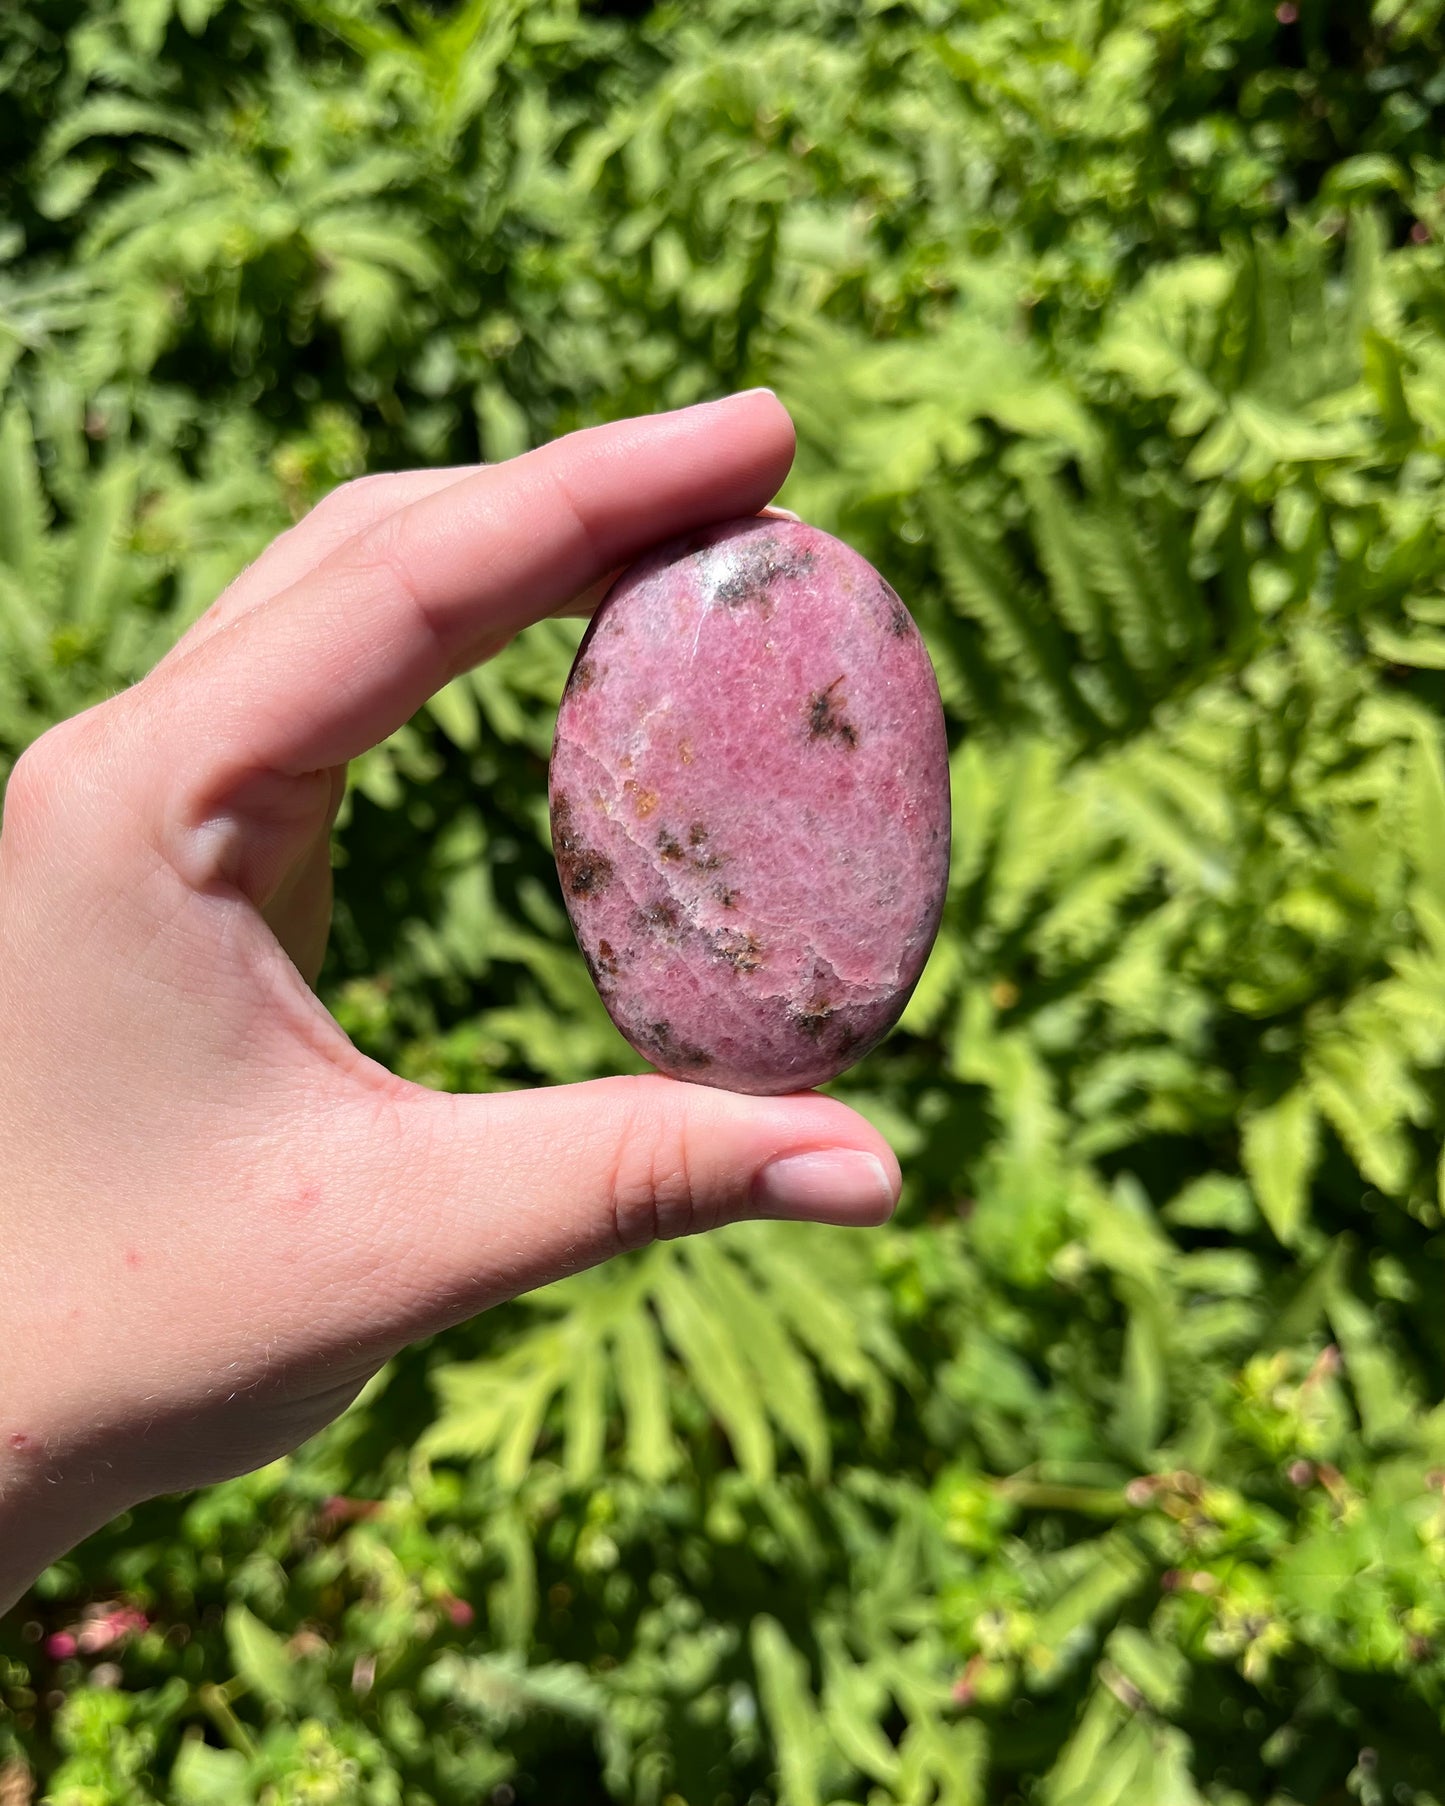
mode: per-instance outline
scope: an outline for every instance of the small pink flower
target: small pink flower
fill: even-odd
[[[82,1626],[78,1633],[78,1647],[83,1654],[95,1654],[107,1649],[128,1635],[148,1628],[149,1620],[144,1613],[132,1607],[116,1606],[103,1609]]]
[[[987,1665],[982,1652],[977,1652],[969,1658],[962,1673],[956,1680],[951,1689],[951,1696],[954,1703],[965,1710],[974,1703],[977,1693],[977,1684]]]
[[[320,1509],[320,1517],[323,1525],[329,1528],[352,1522],[366,1521],[376,1516],[382,1509],[382,1501],[350,1498],[342,1495],[332,1495],[325,1500]]]
[[[60,1661],[69,1659],[77,1654],[79,1646],[75,1637],[69,1632],[56,1632],[47,1638],[44,1645],[46,1653],[52,1660]]]
[[[466,1629],[474,1623],[476,1614],[474,1609],[468,1602],[448,1593],[442,1596],[441,1605],[454,1626]]]

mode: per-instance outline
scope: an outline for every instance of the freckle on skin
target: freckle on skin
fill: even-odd
[[[140,1268],[142,1262],[142,1258],[138,1250],[131,1248],[127,1248],[124,1253],[124,1261],[127,1268],[132,1269]]]
[[[295,1198],[295,1208],[299,1211],[308,1211],[315,1207],[320,1201],[321,1193],[320,1186],[314,1182],[307,1182],[300,1187]]]

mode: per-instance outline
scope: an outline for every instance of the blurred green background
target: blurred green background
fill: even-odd
[[[795,413],[802,449],[782,500],[859,547],[906,596],[929,636],[951,720],[956,856],[943,935],[899,1032],[836,1087],[891,1136],[907,1175],[897,1224],[866,1236],[764,1224],[650,1251],[497,1312],[401,1357],[328,1435],[252,1478],[139,1510],[50,1571],[0,1631],[0,1802],[98,1806],[342,1803],[695,1806],[1221,1806],[1445,1801],[1445,1260],[1439,1175],[1445,1108],[1445,7],[1440,0],[849,0],[545,0],[32,0],[0,10],[0,769],[49,724],[132,681],[274,532],[360,470],[509,456],[575,426],[770,382]],[[539,626],[358,763],[337,836],[339,908],[324,995],[362,1048],[425,1083],[481,1091],[632,1068],[571,943],[548,850],[544,779],[553,712],[578,629]]]

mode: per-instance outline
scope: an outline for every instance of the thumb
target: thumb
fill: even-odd
[[[888,1220],[900,1191],[899,1165],[883,1137],[843,1103],[814,1094],[757,1098],[650,1076],[614,1078],[527,1092],[454,1096],[408,1087],[376,1125],[383,1145],[371,1151],[369,1189],[377,1199],[363,1258],[372,1274],[405,1273],[405,1289],[387,1288],[399,1319],[387,1327],[402,1341],[426,1334],[513,1295],[630,1249],[753,1216],[872,1227]],[[377,1237],[396,1240],[393,1248],[376,1248]]]

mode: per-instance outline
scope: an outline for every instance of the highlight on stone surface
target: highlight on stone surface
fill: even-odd
[[[946,733],[935,675],[920,633],[898,596],[868,562],[836,538],[800,522],[749,516],[662,545],[621,576],[585,634],[559,710],[550,774],[552,836],[563,895],[587,965],[613,1021],[644,1058],[669,1075],[754,1094],[777,1094],[820,1085],[860,1059],[896,1023],[925,963],[940,921],[949,864],[950,811]]]

